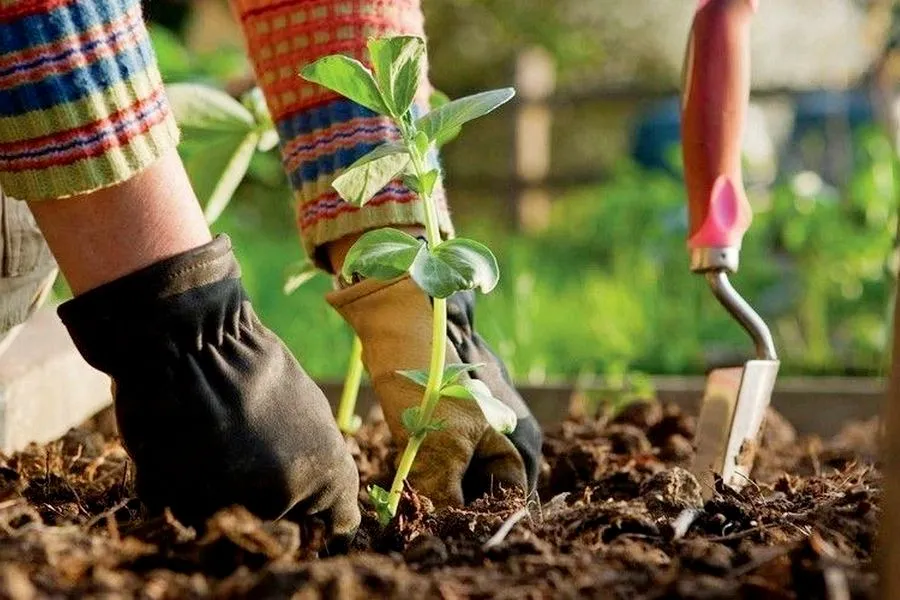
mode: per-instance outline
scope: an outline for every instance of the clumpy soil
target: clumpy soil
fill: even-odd
[[[671,405],[633,404],[614,417],[571,419],[547,434],[538,495],[527,500],[502,492],[462,509],[432,510],[428,500],[408,492],[393,525],[381,530],[366,503],[363,525],[348,554],[326,557],[321,531],[289,522],[261,522],[238,507],[220,512],[201,531],[185,527],[169,515],[148,516],[132,493],[132,466],[108,426],[95,421],[44,447],[35,446],[0,461],[0,598],[71,597],[189,598],[202,596],[272,598],[590,598],[870,598],[875,592],[873,557],[879,512],[880,478],[874,459],[877,423],[856,423],[832,440],[799,437],[776,414],[771,416],[753,480],[738,493],[724,488],[704,504],[697,481],[685,470],[692,453],[693,420]],[[393,453],[384,423],[372,423],[348,441],[358,462],[363,485],[385,480]]]

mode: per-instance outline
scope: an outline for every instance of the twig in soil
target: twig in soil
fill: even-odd
[[[734,533],[726,535],[714,537],[704,538],[708,542],[718,543],[737,540],[747,536],[767,529],[770,525],[758,525],[760,526],[753,527]]]
[[[85,525],[85,529],[89,529],[91,528],[105,518],[112,516],[131,502],[134,498],[132,496],[121,501],[112,507],[90,519]]]
[[[505,521],[494,535],[484,543],[481,550],[486,551],[497,546],[504,541],[515,525],[528,514],[527,508],[523,507],[514,513]]]
[[[788,545],[786,546],[766,548],[765,555],[756,560],[746,564],[736,569],[729,574],[733,577],[737,578],[750,573],[760,567],[770,562],[788,554],[794,549],[795,545]]]

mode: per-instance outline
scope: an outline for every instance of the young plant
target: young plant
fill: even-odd
[[[455,137],[464,123],[489,113],[512,98],[515,91],[510,88],[488,91],[452,101],[434,96],[430,113],[417,117],[412,108],[425,58],[425,40],[411,35],[368,40],[371,71],[360,62],[343,55],[329,55],[301,69],[302,77],[332,90],[378,114],[389,117],[398,129],[399,139],[382,144],[357,161],[333,181],[333,186],[344,200],[360,208],[393,180],[400,179],[419,196],[424,206],[426,237],[423,241],[391,227],[364,233],[346,255],[341,276],[349,280],[354,274],[386,281],[408,273],[418,286],[433,299],[433,322],[430,364],[428,371],[399,371],[404,376],[424,387],[422,402],[402,413],[402,422],[410,436],[389,491],[372,485],[368,492],[383,523],[395,516],[405,480],[426,435],[445,426],[433,416],[442,395],[476,401],[491,426],[507,434],[516,427],[516,413],[493,396],[480,380],[461,377],[481,365],[446,363],[447,297],[459,291],[479,288],[486,294],[495,287],[500,276],[496,258],[485,245],[461,237],[442,241],[433,194],[440,172],[430,159],[431,150]]]

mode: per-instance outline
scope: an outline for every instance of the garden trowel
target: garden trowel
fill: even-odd
[[[720,475],[726,485],[738,488],[747,481],[754,460],[758,438],[774,385],[779,365],[769,329],[760,317],[730,284],[728,276],[737,272],[742,238],[753,216],[743,186],[741,168],[741,144],[749,98],[749,28],[756,6],[756,0],[700,0],[693,22],[684,69],[682,108],[682,142],[689,211],[691,271],[705,276],[715,297],[749,334],[755,343],[756,358],[739,367],[714,369],[710,372],[698,420],[695,441],[696,453],[692,470],[702,485],[706,498],[714,493],[715,474]]]

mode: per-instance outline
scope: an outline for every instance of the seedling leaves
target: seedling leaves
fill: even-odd
[[[417,254],[409,270],[413,279],[426,293],[436,298],[445,298],[458,291],[479,288],[486,294],[495,287],[499,277],[499,268],[492,252],[485,246],[475,241],[462,238],[457,238],[443,242],[428,251]]]
[[[319,271],[311,261],[307,259],[289,266],[286,271],[286,277],[283,289],[284,295],[290,295],[305,283],[317,275]]]
[[[302,77],[338,93],[355,102],[379,114],[386,115],[391,114],[382,98],[371,72],[359,61],[343,55],[332,55],[321,58],[314,62],[305,66],[300,73]]]
[[[417,129],[426,133],[429,139],[441,146],[457,134],[460,127],[467,122],[487,114],[508,101],[516,94],[513,88],[505,88],[480,93],[455,100],[443,105],[420,118],[416,123]]]
[[[370,485],[368,488],[369,497],[375,507],[379,520],[382,525],[387,525],[393,517],[390,508],[390,492],[376,485]]]
[[[445,366],[442,376],[441,385],[441,389],[456,382],[462,373],[474,370],[484,365],[484,363],[469,364],[459,363],[452,363]],[[423,387],[426,387],[428,379],[428,370],[400,370],[396,372]]]
[[[369,39],[368,48],[375,73],[375,78],[384,100],[394,118],[399,119],[404,116],[412,104],[418,85],[422,59],[425,52],[425,41],[415,36],[397,36],[389,38]]]
[[[401,421],[405,429],[412,435],[424,435],[433,431],[439,431],[445,428],[446,422],[442,420],[433,420],[429,423],[422,425],[419,424],[420,418],[420,406],[406,408],[401,414]]]
[[[421,183],[422,185],[422,192],[429,196],[431,195],[433,191],[439,175],[439,171],[437,169],[433,169],[423,174]]]
[[[425,242],[394,228],[383,228],[365,233],[357,241],[346,255],[341,275],[349,281],[355,272],[366,277],[384,280],[400,276],[408,270],[420,253],[425,253]]]
[[[509,407],[493,396],[488,386],[478,379],[461,380],[460,383],[451,385],[443,389],[442,393],[448,396],[475,400],[491,427],[503,434],[510,434],[516,429],[517,419],[515,412]]]

